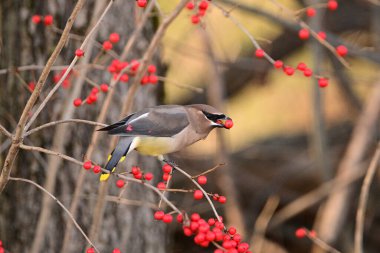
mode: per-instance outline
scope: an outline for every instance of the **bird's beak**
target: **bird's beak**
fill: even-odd
[[[233,127],[233,122],[231,118],[227,117],[226,118],[217,120],[217,124],[219,124],[219,126],[224,128],[229,129]]]

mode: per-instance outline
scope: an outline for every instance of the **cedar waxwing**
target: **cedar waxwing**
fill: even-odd
[[[98,130],[101,131],[108,131],[108,134],[113,135],[120,136],[119,141],[115,148],[109,156],[105,169],[111,172],[115,170],[117,164],[125,159],[126,155],[133,150],[137,150],[140,154],[162,157],[162,155],[178,151],[187,146],[207,137],[211,130],[215,128],[224,128],[228,129],[232,127],[233,123],[231,119],[211,106],[203,104],[195,104],[186,106],[172,105],[162,105],[144,109],[130,115],[118,122]],[[100,182],[107,180],[110,174],[103,172],[100,178]]]

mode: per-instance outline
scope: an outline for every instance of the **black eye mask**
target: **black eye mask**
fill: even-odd
[[[210,120],[214,122],[215,122],[219,119],[224,119],[227,117],[223,114],[212,114],[205,111],[202,111],[205,116]]]

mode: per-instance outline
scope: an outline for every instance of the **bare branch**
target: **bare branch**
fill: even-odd
[[[26,182],[33,185],[51,197],[66,213],[72,221],[73,222],[75,226],[80,232],[91,246],[95,249],[96,252],[100,253],[100,252],[94,244],[87,236],[83,230],[73,216],[65,206],[52,194],[43,187],[36,183],[32,181],[27,179],[19,178],[9,177],[9,180]]]
[[[41,130],[48,127],[54,126],[59,124],[68,123],[81,123],[95,126],[99,126],[104,127],[108,125],[101,123],[87,120],[77,119],[69,119],[67,120],[60,120],[47,123],[30,130],[24,134],[24,137],[29,136],[29,135]]]
[[[45,153],[50,155],[54,155],[66,160],[67,160],[81,166],[83,165],[83,162],[78,160],[74,158],[58,152],[43,148],[42,147],[30,146],[24,144],[20,144],[20,148],[25,150],[34,151]]]
[[[354,253],[363,253],[363,238],[364,224],[366,208],[370,187],[377,169],[380,158],[380,142],[379,142],[375,153],[370,164],[363,182],[361,190],[359,199],[359,203],[356,216],[355,242],[354,247]]]

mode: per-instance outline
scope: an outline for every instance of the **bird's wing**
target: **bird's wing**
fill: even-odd
[[[165,137],[170,137],[177,134],[189,125],[187,113],[184,107],[180,106],[161,106],[155,107],[143,111],[123,120],[103,129],[108,131],[108,134],[112,135],[125,136],[137,136],[144,135],[142,136]]]

